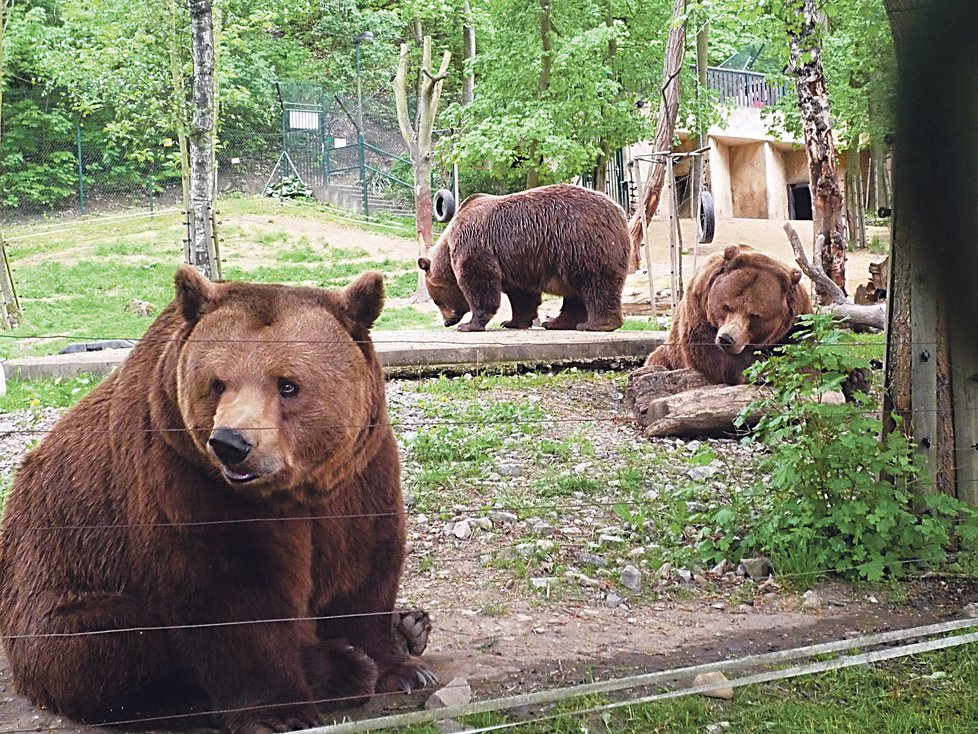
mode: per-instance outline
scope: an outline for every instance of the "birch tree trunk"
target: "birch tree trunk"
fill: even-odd
[[[394,90],[399,128],[410,154],[414,179],[416,234],[419,256],[426,256],[433,243],[431,187],[431,174],[433,154],[433,129],[439,103],[442,86],[450,65],[451,52],[444,52],[438,73],[431,73],[431,36],[424,36],[420,90],[418,97],[416,117],[413,126],[409,117],[407,97],[407,78],[409,69],[410,49],[407,44],[401,44],[399,61],[394,84]],[[423,271],[419,271],[419,288],[413,300],[427,300]]]
[[[653,152],[671,151],[675,125],[680,101],[680,78],[685,49],[687,0],[674,0],[671,24],[667,39],[658,123],[652,146]],[[646,221],[650,222],[657,211],[666,174],[666,162],[664,158],[652,162],[647,179],[644,198],[638,205],[645,208]],[[629,223],[632,248],[631,270],[637,270],[640,265],[640,252],[642,244],[642,227],[641,210],[637,208]]]
[[[208,278],[218,277],[212,257],[213,242],[211,232],[213,208],[213,143],[215,94],[214,81],[214,67],[215,63],[212,15],[212,0],[188,0],[191,20],[192,51],[194,71],[193,88],[194,108],[189,133],[190,183],[190,263]]]
[[[794,77],[803,127],[805,145],[808,156],[813,204],[813,226],[815,239],[823,235],[822,268],[845,293],[847,243],[845,236],[845,209],[842,191],[837,172],[837,157],[834,143],[831,113],[826,87],[819,30],[819,15],[815,0],[794,0],[788,9],[786,18],[790,45],[790,73]],[[823,305],[831,302],[827,293],[816,285],[816,294]]]

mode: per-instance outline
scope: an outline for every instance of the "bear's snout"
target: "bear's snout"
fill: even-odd
[[[248,457],[252,449],[252,444],[240,432],[226,428],[215,428],[209,439],[208,444],[222,463],[229,466],[239,464]]]

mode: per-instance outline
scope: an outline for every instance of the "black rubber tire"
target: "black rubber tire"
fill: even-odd
[[[450,190],[444,189],[440,189],[435,194],[433,198],[433,217],[436,221],[444,223],[450,221],[456,212],[456,203],[454,195]]]
[[[714,199],[708,190],[704,189],[700,195],[700,208],[698,232],[699,234],[699,243],[708,244],[714,240],[716,224]]]
[[[892,214],[892,208],[884,206],[880,206],[877,211],[878,217],[882,219],[890,217]]]

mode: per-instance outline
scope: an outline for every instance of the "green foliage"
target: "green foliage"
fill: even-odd
[[[763,411],[752,438],[769,449],[760,466],[763,479],[745,492],[731,495],[730,502],[704,513],[699,550],[708,560],[759,554],[769,555],[783,574],[809,574],[826,571],[873,580],[904,575],[909,561],[924,567],[941,562],[952,539],[971,543],[978,532],[976,512],[946,495],[914,493],[921,472],[911,445],[899,430],[880,438],[881,426],[874,400],[858,391],[851,403],[839,404],[828,400],[828,394],[839,390],[848,373],[868,368],[868,363],[845,345],[829,314],[802,316],[798,343],[781,347],[776,355],[749,368],[750,381],[765,386],[768,395],[741,415]]]

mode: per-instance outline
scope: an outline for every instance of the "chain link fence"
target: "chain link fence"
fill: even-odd
[[[20,90],[5,96],[0,137],[0,229],[5,240],[23,239],[91,219],[146,216],[182,210],[181,156],[177,133],[140,141],[117,131],[128,126],[101,114],[83,118],[43,90]],[[270,196],[311,194],[321,201],[363,214],[384,211],[407,214],[412,211],[410,162],[388,99],[370,98],[363,99],[364,138],[362,147],[357,134],[357,99],[334,94],[308,83],[283,81],[276,84],[277,109],[269,110],[266,121],[243,126],[229,119],[219,131],[215,154],[218,199],[231,196]]]

